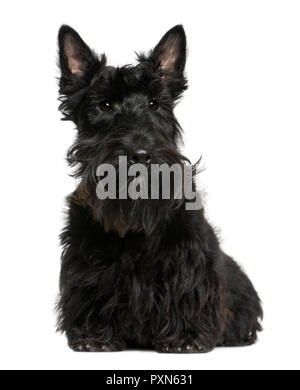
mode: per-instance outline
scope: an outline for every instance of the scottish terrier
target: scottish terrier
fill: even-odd
[[[74,176],[80,179],[75,191],[67,198],[68,210],[66,226],[60,236],[63,248],[60,281],[60,292],[58,302],[58,329],[66,334],[69,346],[76,351],[116,351],[130,348],[151,349],[161,352],[207,352],[218,346],[242,346],[254,343],[261,328],[262,311],[259,298],[251,282],[235,261],[221,250],[216,234],[205,218],[203,207],[187,209],[185,196],[176,197],[173,190],[169,198],[120,197],[120,186],[116,187],[117,197],[99,198],[96,188],[100,180],[97,170],[101,164],[109,164],[116,168],[116,174],[120,173],[119,158],[125,156],[129,168],[142,163],[149,171],[151,164],[185,166],[188,160],[178,150],[182,131],[173,111],[175,105],[188,85],[184,72],[186,58],[186,39],[183,27],[178,25],[169,30],[148,54],[139,53],[136,66],[108,67],[104,53],[100,56],[90,49],[75,30],[63,24],[59,32],[59,65],[61,76],[59,81],[60,107],[64,119],[74,121],[77,130],[75,142],[68,151],[67,160],[74,169]],[[174,181],[172,177],[169,181],[171,188]]]

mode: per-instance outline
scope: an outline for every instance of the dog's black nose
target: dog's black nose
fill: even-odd
[[[138,163],[144,164],[148,164],[151,163],[152,157],[152,155],[148,152],[144,150],[140,149],[140,150],[133,151],[133,152],[129,154],[128,159],[131,164]]]

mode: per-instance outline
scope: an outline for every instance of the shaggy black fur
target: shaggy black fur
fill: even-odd
[[[186,161],[177,148],[181,129],[173,113],[175,103],[187,86],[184,71],[186,55],[186,39],[182,26],[178,25],[169,30],[149,55],[138,54],[138,66],[107,67],[105,55],[98,57],[71,27],[62,26],[59,32],[60,98],[64,119],[74,121],[78,131],[76,140],[68,154],[68,163],[77,168],[75,175],[82,179],[76,190],[68,198],[68,220],[61,237],[63,248],[58,308],[59,314],[58,329],[66,333],[70,347],[78,351],[109,351],[130,348],[152,348],[162,352],[206,352],[219,345],[235,346],[252,344],[256,339],[256,332],[261,329],[258,319],[262,314],[259,298],[249,279],[236,263],[221,250],[215,233],[205,218],[203,209],[195,211],[185,211],[185,200],[99,200],[96,194],[95,170],[100,163],[109,162],[116,165],[120,155],[132,156],[137,149],[146,150],[153,162],[172,164]]]

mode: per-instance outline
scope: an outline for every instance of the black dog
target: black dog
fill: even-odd
[[[105,55],[98,57],[71,27],[62,26],[59,32],[60,96],[60,108],[66,120],[72,120],[77,128],[77,139],[68,152],[68,163],[77,168],[75,175],[81,179],[77,188],[68,198],[68,221],[61,237],[63,247],[59,303],[59,330],[66,332],[70,347],[77,351],[113,351],[128,348],[152,348],[161,352],[208,352],[216,346],[240,346],[255,343],[257,331],[262,329],[257,319],[262,318],[262,311],[257,293],[248,278],[235,262],[221,250],[215,233],[205,218],[203,210],[185,210],[185,200],[165,199],[100,199],[96,194],[96,170],[99,164],[108,162],[116,166],[120,155],[128,156],[129,164],[139,162],[163,164],[184,163],[185,159],[179,152],[177,147],[181,129],[173,113],[175,103],[187,87],[184,71],[186,56],[186,39],[182,26],[178,25],[168,31],[149,55],[138,54],[138,66],[107,67]]]

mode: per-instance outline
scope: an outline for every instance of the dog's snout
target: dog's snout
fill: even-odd
[[[129,154],[128,159],[131,164],[139,163],[143,164],[147,164],[151,163],[152,157],[151,153],[150,153],[145,150],[141,149],[133,151]]]

